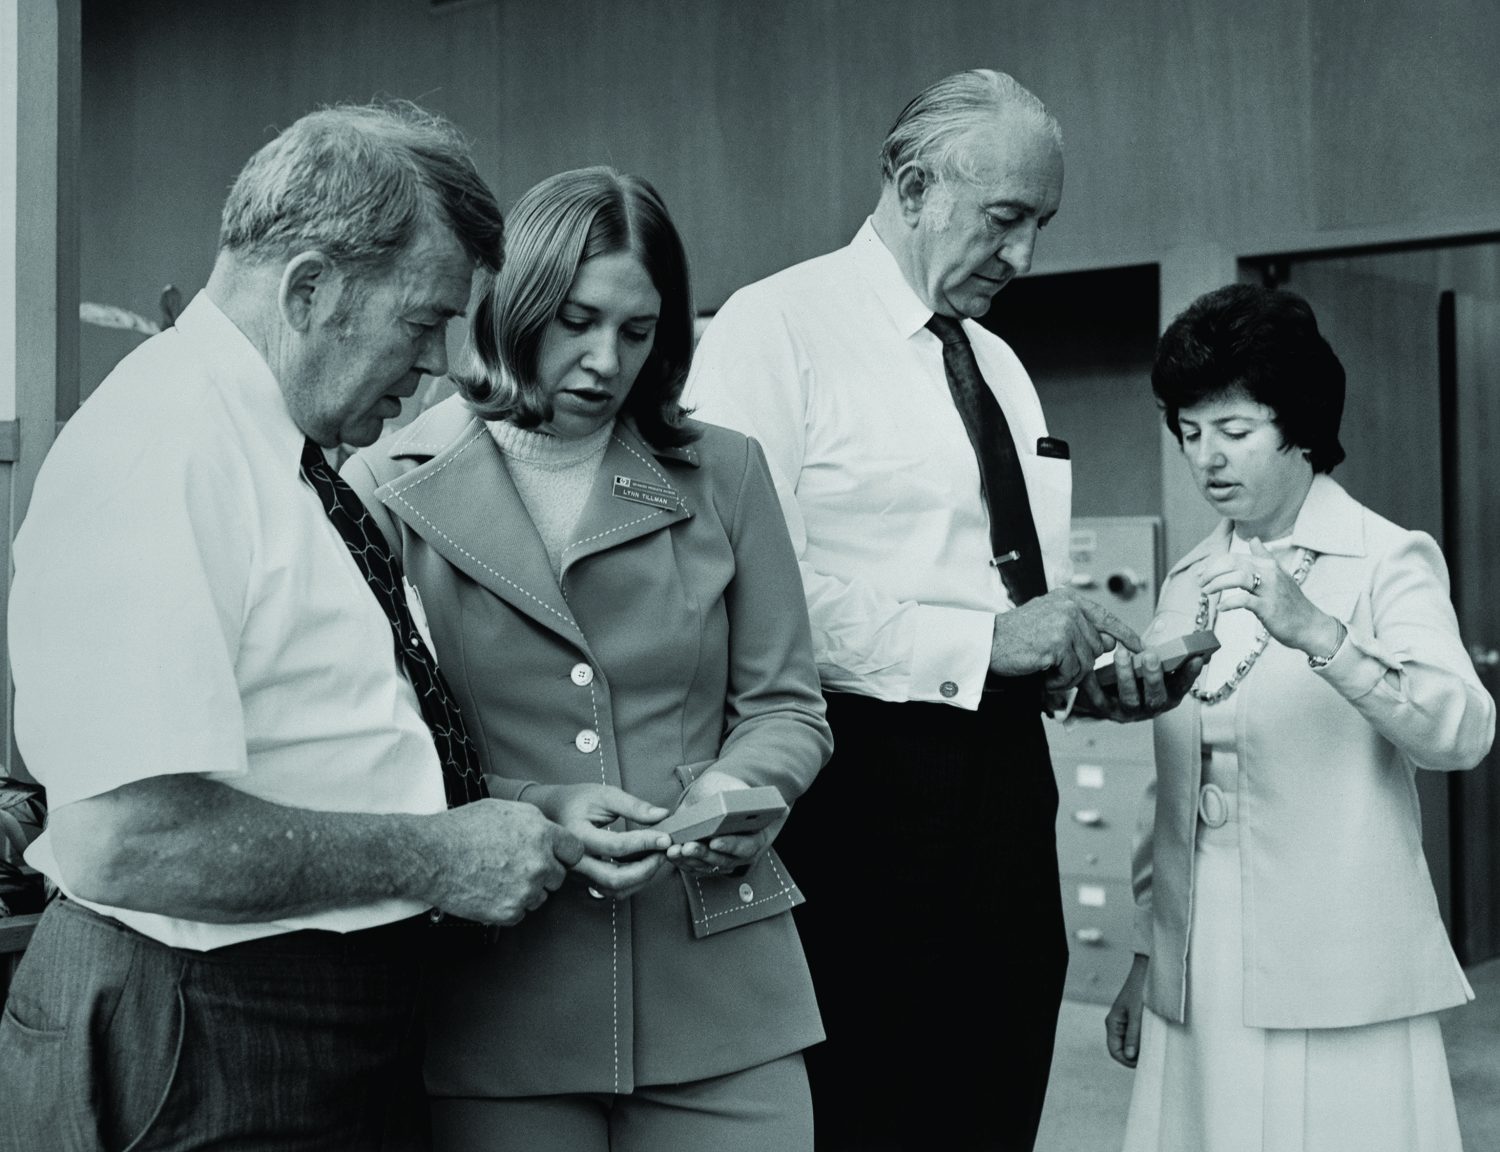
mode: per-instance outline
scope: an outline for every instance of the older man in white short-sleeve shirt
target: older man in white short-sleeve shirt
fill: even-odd
[[[367,1149],[422,1146],[424,1121],[416,1026],[421,944],[432,910],[492,925],[515,923],[560,884],[582,848],[531,806],[487,799],[461,756],[462,733],[409,616],[377,599],[376,583],[330,516],[313,478],[329,475],[324,449],[371,443],[425,374],[445,372],[444,326],[466,307],[475,266],[497,267],[503,230],[498,209],[454,128],[412,106],[329,109],[303,117],[251,158],[228,197],[214,273],[175,325],[131,353],[69,422],[42,468],[16,547],[9,620],[18,746],[49,796],[50,823],[27,857],[59,887],[13,980],[0,1031],[0,1147]]]

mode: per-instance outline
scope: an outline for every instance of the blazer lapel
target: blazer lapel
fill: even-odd
[[[1228,520],[1222,520],[1218,527],[1170,567],[1168,574],[1169,580],[1175,577],[1188,577],[1190,571],[1211,557],[1228,552],[1232,527]],[[1196,615],[1198,599],[1196,592],[1181,591],[1174,598],[1175,602],[1170,608],[1185,615]],[[1217,596],[1209,598],[1209,614],[1205,628],[1212,630],[1217,616]],[[1159,607],[1164,610],[1170,606],[1164,603]],[[1193,604],[1189,608],[1189,598]]]
[[[616,424],[594,484],[580,517],[573,541],[563,552],[562,563],[564,579],[569,568],[583,559],[689,518],[692,514],[658,458],[663,456],[696,468],[699,458],[692,447],[659,451],[648,446],[631,424],[623,420]]]
[[[498,448],[484,424],[455,398],[432,409],[428,416],[392,441],[391,455],[429,456],[423,463],[377,489],[376,496],[450,564],[530,618],[586,647],[583,637],[563,597],[541,539],[521,499]]]
[[[1210,556],[1228,551],[1231,523],[1227,520],[1222,520],[1212,532],[1186,553],[1169,568],[1168,578],[1184,571]]]

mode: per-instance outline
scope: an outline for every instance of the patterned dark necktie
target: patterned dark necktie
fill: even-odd
[[[1047,592],[1040,546],[1031,512],[1023,470],[1006,417],[982,375],[960,320],[934,314],[925,326],[942,340],[944,365],[949,387],[978,460],[983,495],[989,518],[992,556],[1012,603],[1017,606]]]
[[[353,490],[329,465],[320,448],[308,438],[301,457],[302,473],[313,487],[390,623],[398,664],[404,670],[416,694],[422,714],[431,731],[441,764],[446,797],[450,808],[488,796],[475,744],[469,737],[449,687],[421,637],[405,599],[400,567],[390,550],[384,534]]]

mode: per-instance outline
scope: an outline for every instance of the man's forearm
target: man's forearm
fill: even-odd
[[[312,811],[273,804],[203,777],[190,775],[146,779],[57,810],[50,819],[54,853],[66,885],[79,897],[105,905],[208,922],[255,922],[358,905],[396,896],[429,901],[437,865],[428,843],[432,817]]]

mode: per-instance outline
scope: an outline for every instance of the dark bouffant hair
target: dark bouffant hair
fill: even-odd
[[[1173,320],[1159,342],[1152,370],[1152,387],[1169,428],[1181,445],[1179,411],[1209,399],[1240,391],[1271,409],[1287,447],[1305,451],[1315,473],[1328,473],[1346,457],[1338,437],[1345,396],[1345,372],[1340,360],[1320,333],[1311,306],[1294,292],[1236,283],[1202,295]]]

